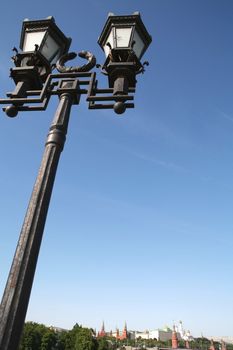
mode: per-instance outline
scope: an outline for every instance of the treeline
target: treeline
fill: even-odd
[[[171,348],[171,341],[162,342],[155,339],[137,339],[135,340],[131,339],[117,340],[113,337],[105,337],[97,338],[93,329],[83,327],[76,324],[71,331],[56,331],[51,327],[47,327],[44,325],[32,322],[27,322],[24,327],[19,350],[109,350],[124,349],[124,345],[128,345],[133,347],[137,347],[137,349],[154,348]],[[189,343],[190,349],[209,350],[211,342],[207,338],[201,337],[195,339]],[[215,342],[214,343],[215,350],[221,350],[221,343]],[[179,348],[185,348],[185,341],[179,341]],[[227,350],[233,350],[233,344],[227,344]]]
[[[97,339],[93,335],[93,330],[76,325],[69,331],[56,331],[51,327],[47,327],[43,325],[32,322],[27,322],[24,327],[20,345],[19,350],[105,350],[100,348]]]

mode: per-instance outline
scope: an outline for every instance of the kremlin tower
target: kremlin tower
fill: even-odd
[[[116,339],[120,339],[119,330],[118,326],[116,329]]]
[[[117,327],[115,332],[109,331],[111,332],[105,332],[105,329],[104,322],[103,322],[101,330],[98,332],[97,337],[101,337],[110,336],[114,337],[119,340],[127,339],[128,337],[127,325],[125,321],[125,323],[124,328],[120,333],[119,328],[118,329]]]
[[[97,333],[99,334],[96,336],[101,337],[107,336],[106,335],[104,323],[103,321],[101,331]]]
[[[127,334],[128,336],[127,331],[127,325],[125,321],[125,325],[123,330],[122,335],[120,338],[121,339],[127,339]]]
[[[173,326],[172,339],[172,349],[177,349],[178,347],[178,340],[177,333],[175,327],[176,326]]]

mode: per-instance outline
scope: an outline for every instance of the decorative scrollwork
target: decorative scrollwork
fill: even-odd
[[[87,51],[82,51],[78,53],[78,54],[74,52],[71,52],[64,55],[57,61],[56,66],[57,70],[61,73],[72,72],[87,72],[91,70],[96,64],[96,59],[94,55],[91,52]],[[65,64],[68,61],[73,59],[77,57],[77,55],[82,58],[86,59],[88,62],[88,63],[81,66],[76,66],[66,67]]]

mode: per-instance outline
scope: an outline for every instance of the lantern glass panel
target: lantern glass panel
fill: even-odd
[[[51,35],[48,35],[41,49],[41,54],[51,63],[55,63],[56,61],[59,57],[60,48],[59,44],[55,41]]]
[[[35,45],[41,46],[40,45],[41,43],[45,34],[45,31],[39,31],[37,32],[25,32],[24,42],[23,49],[24,52],[33,51],[35,51]]]
[[[144,43],[137,31],[138,30],[135,30],[134,35],[133,41],[135,42],[133,46],[133,49],[137,57],[140,59],[144,48]]]
[[[130,44],[130,41],[132,29],[131,27],[127,27],[123,28],[116,28],[116,47],[119,48],[123,47],[128,48]]]
[[[106,44],[111,44],[110,45],[112,49],[114,47],[113,34],[113,29],[114,31],[113,27],[106,41],[106,43],[104,46],[104,50],[106,57],[108,56],[110,52],[110,48],[109,45]]]

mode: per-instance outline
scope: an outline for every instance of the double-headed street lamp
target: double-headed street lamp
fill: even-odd
[[[32,111],[45,110],[52,95],[57,95],[59,99],[59,104],[49,131],[41,164],[28,207],[0,307],[0,350],[17,350],[24,323],[28,305],[41,242],[53,186],[60,155],[63,149],[67,132],[71,106],[79,103],[82,94],[86,94],[90,109],[113,108],[117,114],[121,114],[128,108],[134,108],[132,101],[136,85],[136,75],[144,71],[144,65],[140,61],[142,56],[151,42],[151,37],[148,33],[141,19],[140,14],[137,12],[132,15],[122,16],[109,15],[98,42],[106,54],[106,61],[101,67],[103,73],[108,76],[109,88],[99,89],[95,72],[89,72],[96,64],[96,60],[93,54],[87,51],[83,51],[77,54],[88,61],[85,65],[73,67],[68,67],[64,64],[77,56],[74,52],[68,53],[71,40],[64,35],[55,23],[53,17],[32,21],[26,19],[23,23],[20,44],[21,52],[14,48],[15,54],[13,58],[15,65],[11,70],[10,74],[16,85],[15,90],[7,95],[7,99],[0,99],[0,104],[8,104],[3,109],[9,117],[15,117],[19,111]],[[55,67],[59,73],[51,73]]]

